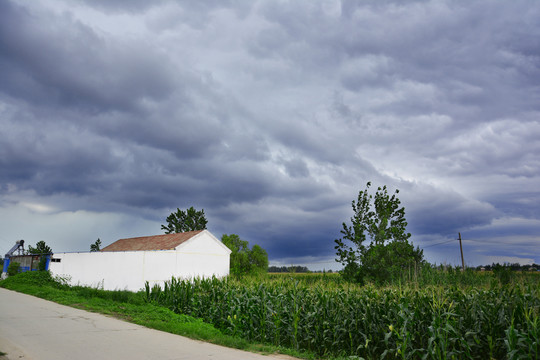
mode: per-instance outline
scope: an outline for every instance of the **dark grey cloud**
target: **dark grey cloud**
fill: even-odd
[[[150,2],[142,0],[133,0],[128,3],[124,3],[123,1],[116,1],[98,0],[94,1],[82,0],[77,0],[77,2],[84,4],[88,6],[93,7],[100,11],[120,13],[138,13],[146,11],[154,7],[159,6],[167,2],[166,0],[158,0]]]
[[[158,226],[171,210],[193,206],[206,209],[212,232],[237,234],[268,249],[271,259],[327,259],[333,256],[333,240],[338,237],[342,222],[350,218],[350,203],[367,181],[399,189],[416,245],[423,246],[454,238],[457,232],[469,233],[479,241],[489,240],[500,229],[499,243],[517,243],[514,258],[530,253],[539,225],[532,220],[522,232],[515,222],[538,219],[540,129],[538,100],[540,7],[524,0],[510,3],[423,1],[400,3],[392,1],[352,2],[345,1],[245,2],[91,2],[87,1],[26,4],[3,1],[0,10],[0,211],[25,207],[56,223],[63,213],[87,211],[93,214],[113,213],[123,230],[142,218]],[[441,261],[442,251],[436,246],[429,248],[434,261]],[[479,261],[491,259],[470,241]]]
[[[383,87],[395,90],[399,84],[408,83],[433,87],[433,98],[429,102],[424,98],[415,99],[407,96],[390,104],[385,103],[377,110],[402,114],[415,114],[437,111],[457,116],[461,127],[468,122],[491,120],[492,116],[506,116],[523,110],[538,109],[538,87],[534,80],[538,74],[538,37],[529,35],[539,32],[533,19],[538,16],[538,10],[527,3],[498,4],[490,2],[465,3],[461,2],[434,2],[398,4],[390,2],[366,6],[362,4],[335,17],[331,16],[321,3],[311,4],[297,2],[289,4],[271,4],[265,7],[263,14],[267,20],[272,21],[273,27],[260,33],[257,44],[263,58],[277,54],[297,65],[298,71],[342,68],[341,81],[350,92]],[[328,76],[333,73],[320,71],[317,76]],[[514,92],[508,93],[505,86],[513,86]]]
[[[428,234],[448,236],[452,236],[461,231],[490,224],[492,220],[499,215],[497,209],[489,203],[479,201],[475,199],[469,199],[455,192],[436,188],[428,184],[422,183],[414,184],[403,184],[401,199],[409,217],[410,231],[416,235],[424,235]]]
[[[27,99],[33,103],[56,107],[74,107],[92,113],[119,110],[132,110],[144,101],[156,101],[169,95],[172,90],[171,75],[173,71],[164,57],[158,57],[155,50],[146,51],[150,44],[132,42],[122,43],[107,40],[88,27],[68,15],[56,16],[46,12],[31,12],[23,7],[4,2],[1,10],[0,41],[0,60],[2,64],[0,75],[4,80],[1,85],[0,90],[14,97]]]

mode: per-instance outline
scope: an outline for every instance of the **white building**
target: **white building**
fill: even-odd
[[[104,248],[99,252],[69,253],[55,253],[52,257],[49,265],[49,269],[53,275],[67,276],[71,285],[82,285],[102,288],[106,290],[124,290],[137,291],[143,288],[147,280],[151,287],[155,284],[162,284],[173,277],[183,278],[204,277],[223,277],[229,274],[230,250],[218,239],[207,230],[200,231],[121,239]]]

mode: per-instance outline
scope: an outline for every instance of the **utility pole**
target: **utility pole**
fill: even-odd
[[[465,271],[465,267],[463,253],[461,237],[460,231],[458,234],[459,234],[459,238],[458,238],[459,240],[461,256],[462,264],[462,269],[463,273]]]

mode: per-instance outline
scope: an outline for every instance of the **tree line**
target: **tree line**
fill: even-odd
[[[517,263],[506,263],[502,264],[498,263],[493,263],[490,265],[481,265],[474,268],[479,271],[492,271],[496,269],[502,268],[506,268],[512,271],[540,271],[540,264],[532,263],[534,264],[525,264],[525,265]]]
[[[273,273],[309,273],[313,272],[306,267],[307,266],[297,266],[291,265],[293,266],[280,266],[282,267],[274,266],[269,266],[268,268],[268,272]]]

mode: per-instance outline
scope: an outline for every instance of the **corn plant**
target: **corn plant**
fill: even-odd
[[[490,284],[480,288],[460,285],[419,287],[415,284],[409,286],[378,288],[371,285],[360,287],[337,281],[306,276],[307,282],[300,277],[280,276],[271,278],[241,279],[198,279],[186,280],[172,279],[163,286],[145,287],[146,299],[170,308],[176,312],[200,318],[227,333],[253,341],[313,352],[321,357],[340,356],[353,356],[369,359],[504,359],[539,358],[540,321],[539,316],[540,300],[539,277],[527,279],[526,284]]]

